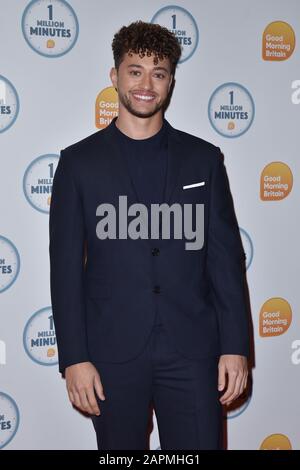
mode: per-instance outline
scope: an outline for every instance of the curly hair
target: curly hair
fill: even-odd
[[[176,67],[181,55],[181,47],[174,34],[165,27],[158,24],[147,23],[139,20],[121,28],[114,36],[112,43],[112,47],[114,59],[115,67],[117,69],[122,61],[125,53],[132,55],[132,53],[138,54],[142,59],[145,55],[150,56],[153,52],[154,56],[154,64],[157,65],[158,59],[162,60],[167,57],[170,61],[171,67],[171,74],[175,74]]]

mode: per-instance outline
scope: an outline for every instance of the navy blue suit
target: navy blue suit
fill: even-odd
[[[127,195],[127,205],[140,202],[121,150],[114,139],[113,123],[104,129],[63,150],[54,178],[50,212],[50,254],[52,306],[59,352],[59,368],[62,373],[67,366],[80,362],[91,361],[101,370],[101,363],[107,384],[113,394],[115,380],[121,376],[121,364],[128,373],[131,366],[139,363],[140,371],[146,371],[139,361],[148,359],[148,365],[154,358],[154,326],[158,310],[164,326],[163,333],[169,348],[165,355],[176,354],[190,364],[205,365],[213,371],[210,386],[204,387],[206,397],[217,384],[216,359],[222,354],[237,354],[249,356],[249,338],[244,271],[244,255],[223,160],[219,148],[199,138],[175,129],[165,120],[168,130],[168,158],[164,202],[170,204],[204,204],[204,247],[200,250],[185,250],[185,237],[178,239],[172,238],[155,240],[145,239],[98,239],[95,228],[100,218],[95,213],[100,203],[112,203],[117,209],[120,195]],[[121,442],[108,440],[106,445],[117,449]],[[138,445],[133,439],[123,446],[144,446],[143,439]],[[182,186],[204,181],[201,186],[186,189]],[[165,440],[167,446],[177,446],[175,436],[173,441]],[[137,421],[135,435],[140,436],[139,425]],[[100,407],[109,407],[100,401]],[[215,446],[207,442],[206,448]],[[154,391],[149,385],[148,394]]]

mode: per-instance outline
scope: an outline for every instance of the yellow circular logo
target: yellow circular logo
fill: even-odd
[[[262,56],[263,60],[270,61],[283,61],[288,59],[292,54],[295,48],[295,34],[293,29],[288,23],[281,21],[276,21],[269,24],[265,29],[263,34],[262,43]]]
[[[271,298],[263,304],[260,312],[259,329],[260,336],[265,337],[273,336],[277,336],[281,335],[287,331],[291,323],[292,319],[292,310],[289,304],[285,299],[281,298]]]
[[[282,434],[273,434],[265,438],[260,447],[260,450],[291,450],[292,446],[290,441],[287,436],[286,436]]]
[[[96,99],[95,108],[95,124],[98,129],[102,129],[108,126],[114,117],[118,116],[118,95],[114,87],[111,86],[104,89],[99,93]]]

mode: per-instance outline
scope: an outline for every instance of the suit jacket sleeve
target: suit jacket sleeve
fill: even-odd
[[[207,266],[211,284],[212,297],[218,320],[219,328],[221,354],[236,354],[249,356],[249,325],[246,295],[245,268],[245,256],[242,244],[238,225],[235,215],[227,175],[219,147],[212,174],[208,238],[208,249]]]
[[[51,201],[49,223],[50,286],[53,316],[55,326],[59,359],[59,370],[63,373],[66,367],[73,364],[89,360],[87,348],[85,310],[83,281],[84,265],[84,223],[80,195],[71,171],[71,166],[68,160],[69,155],[66,150],[63,150],[54,176]]]

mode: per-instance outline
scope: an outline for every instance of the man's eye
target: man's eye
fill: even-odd
[[[165,78],[164,74],[156,74],[156,77],[160,79],[164,79]]]
[[[136,70],[132,70],[134,71],[130,71],[130,74],[134,75],[138,75],[140,72]]]

